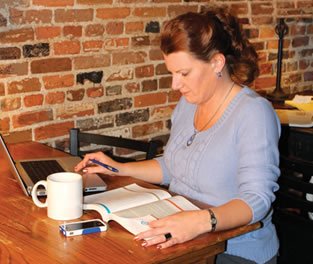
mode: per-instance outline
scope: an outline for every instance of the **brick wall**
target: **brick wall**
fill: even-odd
[[[239,16],[249,37],[259,52],[261,75],[251,86],[257,90],[272,91],[275,86],[278,37],[275,33],[275,26],[280,17],[285,17],[290,30],[284,41],[282,87],[287,92],[312,90],[313,78],[313,49],[312,0],[234,1],[218,0],[213,1],[193,0],[25,0],[0,0],[0,131],[20,140],[35,140],[66,150],[68,146],[68,130],[74,126],[86,131],[142,139],[156,138],[165,139],[169,132],[169,120],[171,113],[180,97],[178,93],[171,90],[171,79],[164,64],[159,48],[159,34],[162,23],[170,18],[187,11],[199,11],[202,6],[209,4],[228,6]]]

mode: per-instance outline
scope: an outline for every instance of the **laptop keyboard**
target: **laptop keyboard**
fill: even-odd
[[[53,173],[60,172],[64,172],[64,170],[56,160],[40,160],[36,161],[29,161],[21,162],[22,166],[29,176],[33,181],[34,182],[36,182],[40,180],[46,180],[47,176]]]

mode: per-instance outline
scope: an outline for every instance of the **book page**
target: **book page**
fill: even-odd
[[[160,189],[154,189],[144,188],[136,184],[133,184],[101,193],[87,196],[84,197],[84,210],[96,210],[101,213],[102,217],[105,213],[100,212],[101,210],[106,212],[108,214],[118,211],[152,202],[171,197],[169,193],[164,190]],[[107,221],[107,218],[102,220]]]
[[[146,231],[150,229],[148,223],[153,220],[156,220],[156,218],[151,215],[147,215],[142,217],[134,218],[128,218],[120,217],[116,215],[112,216],[113,220],[117,222],[134,235],[137,235],[138,233]]]
[[[112,214],[111,219],[116,221],[129,231],[135,235],[148,229],[149,228],[145,222],[148,219],[158,219],[178,212],[192,210],[198,210],[200,209],[182,196],[175,196],[167,199],[158,201],[124,210],[116,212]]]

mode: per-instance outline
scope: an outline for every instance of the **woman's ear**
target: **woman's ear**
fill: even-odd
[[[214,72],[217,74],[222,72],[225,65],[225,62],[226,60],[224,55],[220,53],[216,53],[213,57],[211,61],[212,61]]]

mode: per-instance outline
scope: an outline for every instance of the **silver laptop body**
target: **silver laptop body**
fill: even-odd
[[[23,191],[27,196],[31,196],[31,191],[36,181],[27,173],[22,165],[23,162],[27,162],[45,160],[56,160],[65,172],[73,172],[76,165],[82,158],[74,156],[64,157],[43,158],[37,159],[13,160],[13,159],[9,151],[1,134],[0,135],[0,153],[6,160],[11,172],[17,180]],[[99,175],[95,174],[82,174],[83,179],[84,193],[90,193],[104,191],[107,189],[107,185]],[[38,195],[42,196],[46,195],[45,189],[38,189]]]

